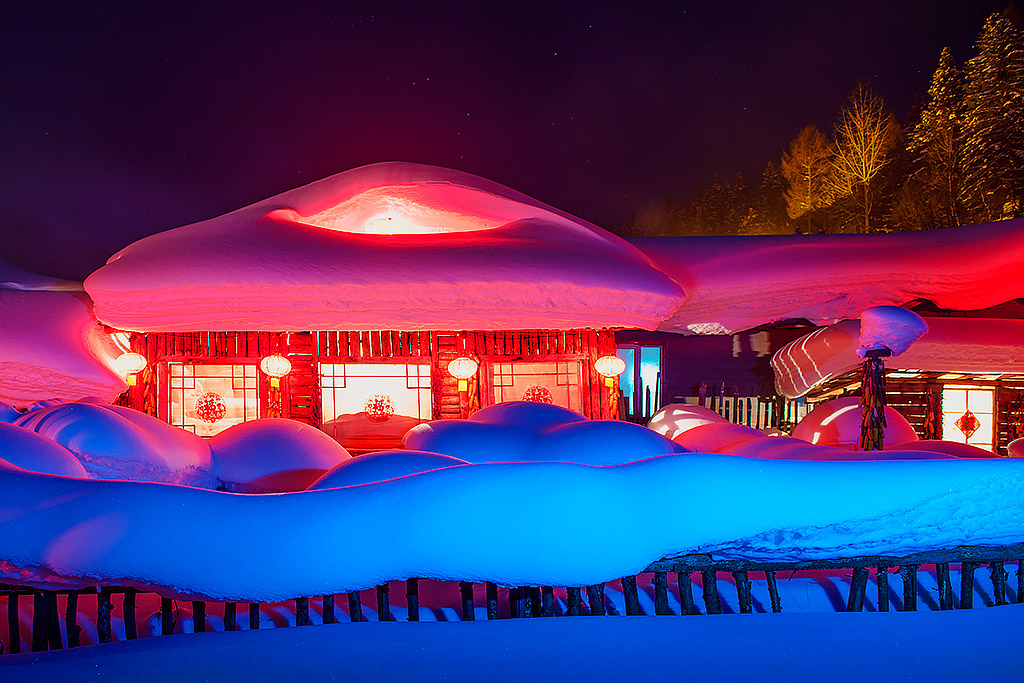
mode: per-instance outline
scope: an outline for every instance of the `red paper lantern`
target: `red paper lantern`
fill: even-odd
[[[197,416],[201,421],[212,424],[224,418],[227,408],[226,402],[222,396],[214,392],[206,392],[197,399],[195,405],[195,411]]]
[[[380,423],[387,421],[393,416],[395,411],[393,400],[388,394],[376,393],[369,396],[364,404],[364,410],[369,420]]]
[[[545,387],[538,385],[533,385],[526,389],[522,397],[522,401],[536,402],[540,403],[553,404],[553,396],[550,390]]]

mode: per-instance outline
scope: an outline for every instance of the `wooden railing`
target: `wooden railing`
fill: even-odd
[[[689,555],[656,561],[640,573],[653,575],[654,615],[670,615],[669,573],[676,573],[680,615],[700,614],[694,598],[692,575],[699,574],[705,614],[723,614],[719,573],[732,574],[740,614],[753,613],[752,574],[761,572],[767,585],[772,613],[783,610],[776,577],[777,573],[810,570],[852,569],[846,611],[860,611],[864,608],[870,573],[874,571],[877,588],[876,611],[890,611],[889,573],[897,568],[903,583],[902,610],[917,611],[919,602],[917,574],[921,565],[934,565],[938,582],[935,604],[942,610],[973,608],[976,573],[981,566],[989,567],[993,605],[1008,605],[1006,561],[1017,563],[1015,601],[1024,602],[1024,571],[1020,571],[1024,544],[1001,547],[965,547],[899,556],[881,555],[842,559],[777,562],[715,559],[706,555]],[[126,640],[140,637],[136,616],[137,589],[106,586],[80,590],[43,591],[4,583],[0,588],[0,596],[7,596],[8,633],[19,635],[10,639],[3,652],[20,653],[19,604],[23,597],[33,601],[31,650],[36,651],[80,646],[78,612],[82,596],[96,596],[97,634],[99,644],[113,642],[111,620],[114,596],[120,596]],[[557,600],[553,586],[523,586],[501,587],[486,581],[482,590],[487,619],[543,617],[611,614],[604,584],[565,587],[564,599]],[[361,590],[345,594],[317,596],[324,625],[337,622],[335,605],[338,598],[347,601],[349,622],[364,622]],[[261,627],[261,603],[222,602],[224,631],[239,630],[239,606],[252,631]],[[620,578],[626,616],[642,614],[636,575]],[[476,618],[475,584],[459,581],[461,619],[469,622]],[[420,621],[419,579],[405,580],[408,621]],[[160,634],[174,633],[174,598],[160,597]],[[375,587],[377,620],[391,620],[389,584]],[[194,632],[207,632],[208,601],[190,601]],[[309,596],[294,598],[295,626],[311,625]],[[960,567],[959,600],[955,594],[950,576],[951,565]],[[58,596],[66,597],[63,639],[58,609]]]

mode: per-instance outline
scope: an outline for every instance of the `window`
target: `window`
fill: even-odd
[[[495,403],[524,400],[550,403],[581,412],[580,373],[580,362],[572,359],[567,361],[549,361],[498,363],[493,363],[491,367],[494,396]]]
[[[634,344],[622,344],[617,346],[617,354],[626,364],[626,368],[619,378],[619,383],[627,408],[631,415],[644,415],[649,417],[658,410],[661,397],[661,360],[662,350],[660,346],[645,346]]]
[[[954,386],[948,385],[943,388],[942,397],[942,440],[961,442],[989,450],[993,449],[993,417],[994,393],[993,389],[964,386]]]
[[[259,418],[258,378],[256,365],[230,364],[203,364],[168,362],[168,412],[170,424],[192,431],[200,436],[210,437],[234,425]]]
[[[430,364],[341,364],[321,363],[319,367],[324,431],[350,450],[366,451],[402,447],[401,438],[412,426],[432,419],[430,369]]]

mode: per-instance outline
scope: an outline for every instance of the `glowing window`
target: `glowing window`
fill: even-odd
[[[650,417],[659,409],[660,395],[662,350],[660,346],[645,346],[634,344],[622,344],[617,347],[617,355],[626,362],[626,369],[619,377],[619,385],[625,400],[626,409],[631,416],[641,414]]]
[[[581,411],[580,374],[580,361],[539,361],[532,362],[494,363],[491,368],[495,402],[527,400],[551,403],[577,411]]]
[[[942,433],[943,440],[960,442],[991,450],[993,446],[993,423],[994,393],[993,389],[959,386],[947,386],[943,388],[942,399],[943,414]]]
[[[200,436],[210,437],[234,425],[259,418],[258,378],[256,365],[230,364],[201,364],[168,362],[168,413],[171,424],[193,432]]]
[[[429,364],[337,364],[321,363],[319,367],[324,431],[351,450],[365,451],[401,447],[401,438],[412,426],[432,419],[430,369]]]

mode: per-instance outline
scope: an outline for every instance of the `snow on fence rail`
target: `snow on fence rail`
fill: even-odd
[[[922,600],[940,610],[973,609],[976,592],[989,604],[996,606],[1024,602],[1024,571],[1020,570],[1024,544],[1003,547],[962,547],[939,552],[795,562],[753,562],[741,560],[717,560],[703,554],[658,560],[640,574],[588,586],[523,586],[501,587],[492,582],[458,582],[460,604],[455,618],[464,621],[476,620],[479,606],[484,608],[486,619],[570,616],[723,614],[726,610],[747,614],[755,612],[752,585],[755,571],[763,574],[772,613],[784,610],[776,573],[806,570],[853,569],[844,610],[864,611],[871,569],[878,592],[873,611],[888,612],[892,602],[901,611],[917,611]],[[7,600],[7,640],[1,653],[21,653],[21,597],[32,597],[31,652],[76,647],[81,644],[83,596],[96,596],[95,643],[113,642],[114,595],[120,595],[124,639],[131,640],[147,634],[138,627],[137,596],[157,594],[130,588],[108,586],[66,591],[44,591],[4,583],[0,592]],[[314,624],[311,614],[319,613],[319,623],[336,624],[340,607],[350,622],[364,622],[364,590],[345,594],[294,598],[294,616],[274,625],[305,626]],[[222,621],[218,625],[225,631],[256,630],[267,620],[260,602],[221,602]],[[175,598],[159,595],[159,635],[171,635],[182,617]],[[210,601],[192,600],[189,619],[194,633],[216,630]],[[421,603],[419,578],[405,580],[406,621],[420,621],[422,609],[439,609]],[[369,590],[376,601],[376,621],[395,621],[390,604],[391,581]],[[934,565],[935,599],[931,599],[917,575],[922,565]],[[726,573],[725,582],[734,584],[738,609],[725,609],[719,573]],[[981,586],[977,569],[987,565],[990,571],[991,598]],[[606,586],[616,582],[622,597],[621,609],[608,597]],[[1015,563],[1016,590],[1008,589],[1006,561]],[[693,593],[693,577],[698,576],[703,613]],[[653,605],[641,603],[640,584],[653,596]],[[902,599],[892,590],[889,573],[898,568],[892,582],[902,585]],[[63,630],[58,604],[64,602]]]

